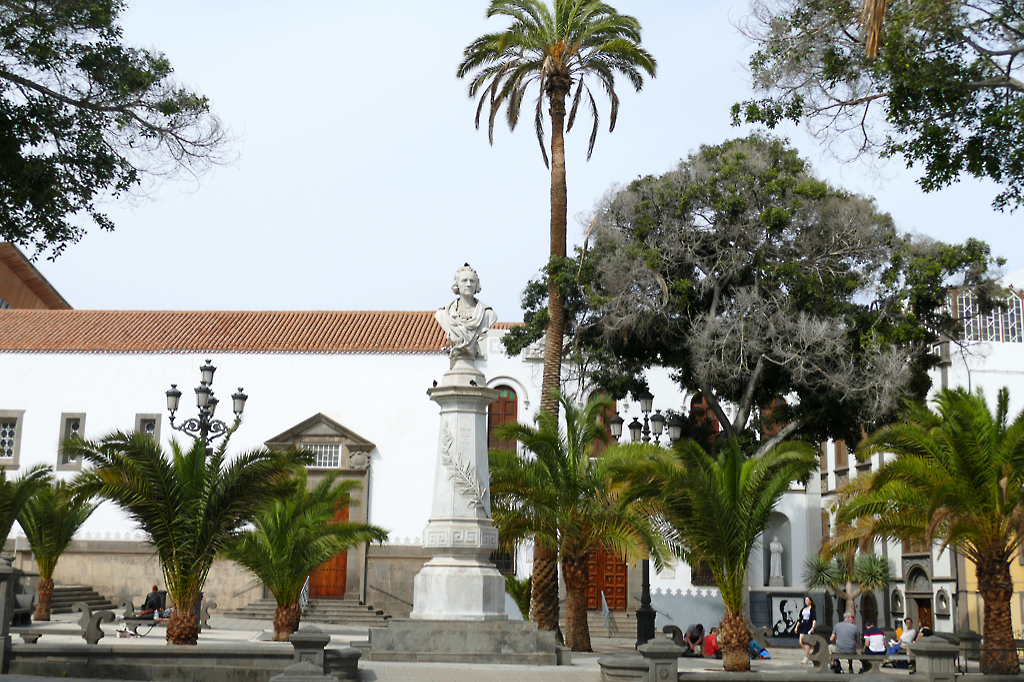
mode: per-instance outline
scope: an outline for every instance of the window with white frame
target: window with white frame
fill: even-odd
[[[315,462],[309,466],[315,468],[341,468],[342,451],[340,443],[301,443],[300,447],[315,453]]]
[[[65,442],[72,438],[84,438],[85,413],[61,413],[61,427],[59,436],[57,470],[81,470],[81,463],[77,457],[64,449]]]
[[[1003,306],[992,310],[986,313],[982,313],[972,292],[962,291],[955,294],[955,312],[963,327],[962,337],[964,341],[985,342],[1024,343],[1024,299],[1019,293],[1014,291],[1002,302]]]
[[[20,447],[23,423],[24,410],[0,410],[0,467],[7,468],[17,468],[19,463]]]

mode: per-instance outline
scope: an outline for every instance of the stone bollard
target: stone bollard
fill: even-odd
[[[927,682],[953,682],[956,674],[955,662],[959,652],[959,647],[934,636],[925,638],[909,645],[909,649],[915,658],[917,675],[922,675]]]
[[[962,650],[966,660],[974,660],[976,661],[980,659],[981,643],[982,638],[980,634],[973,630],[967,629],[957,633],[959,637]]]
[[[678,659],[683,653],[684,649],[676,645],[670,638],[662,637],[653,639],[637,648],[648,664],[646,682],[676,682],[678,678]]]
[[[82,614],[78,622],[83,634],[85,633],[89,624],[92,614],[91,607],[85,602],[76,602],[71,606],[71,611],[73,612]]]
[[[217,608],[217,603],[211,599],[205,599],[201,602],[200,619],[200,629],[203,630],[210,629],[209,621],[210,615],[209,610]]]
[[[0,561],[0,672],[6,673],[9,667],[11,642],[10,631],[11,622],[14,612],[14,598],[16,583],[23,576],[24,572],[12,566],[9,560],[3,557]]]
[[[290,641],[294,650],[294,661],[292,665],[286,668],[284,672],[271,678],[271,682],[310,682],[317,680],[324,682],[338,682],[338,677],[330,675],[325,663],[325,647],[330,641],[330,635],[324,633],[317,628],[310,626],[306,626],[291,634]]]

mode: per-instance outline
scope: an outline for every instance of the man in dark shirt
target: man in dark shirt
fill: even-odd
[[[703,652],[704,628],[700,622],[694,625],[692,623],[686,630],[684,637],[684,641],[688,649],[683,655],[697,656],[701,656]]]
[[[158,610],[164,608],[162,597],[156,585],[154,585],[151,592],[146,597],[139,615],[147,616],[154,613]]]

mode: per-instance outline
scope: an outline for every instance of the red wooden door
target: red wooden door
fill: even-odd
[[[310,588],[310,599],[316,599],[337,600],[344,599],[346,591],[347,553],[341,553],[316,568],[309,576]],[[336,521],[348,522],[349,510],[347,506],[338,510],[334,517]]]
[[[625,561],[614,554],[601,550],[590,553],[588,559],[589,579],[586,595],[588,610],[601,610],[601,594],[603,591],[609,610],[624,611],[627,605],[627,569]]]

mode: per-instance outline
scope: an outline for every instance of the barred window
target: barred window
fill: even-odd
[[[341,464],[341,445],[336,443],[304,443],[299,446],[314,453],[316,457],[315,461],[311,466],[315,468],[340,468]]]
[[[1,297],[0,298],[0,309],[11,309],[12,307],[10,303]]]
[[[955,312],[963,327],[962,337],[964,341],[987,342],[1020,343],[1024,342],[1024,299],[1015,291],[1003,301],[1005,308],[998,308],[986,313],[981,312],[973,294],[967,290],[956,294],[955,299]]]
[[[0,419],[0,458],[7,459],[14,459],[16,452],[15,447],[16,441],[17,419]]]

